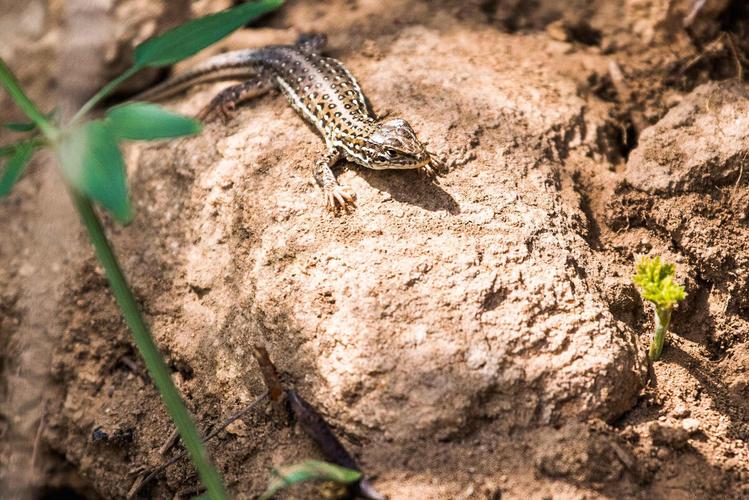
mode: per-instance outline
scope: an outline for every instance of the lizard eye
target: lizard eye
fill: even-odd
[[[389,148],[385,150],[387,156],[392,157],[396,156],[397,153],[395,149]]]

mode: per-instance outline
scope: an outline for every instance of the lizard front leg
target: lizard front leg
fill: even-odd
[[[264,94],[273,88],[273,84],[269,74],[262,73],[240,84],[228,87],[215,96],[208,105],[203,108],[196,116],[200,121],[209,121],[219,116],[226,123],[231,119],[239,103]]]
[[[338,162],[341,157],[340,152],[335,149],[330,149],[326,156],[316,162],[314,173],[314,177],[317,183],[323,190],[327,210],[335,211],[339,208],[348,209],[355,206],[355,200],[356,196],[354,192],[350,187],[343,185],[339,185],[331,168]]]

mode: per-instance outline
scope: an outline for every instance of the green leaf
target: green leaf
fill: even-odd
[[[18,146],[17,144],[12,144],[14,145],[4,146],[0,147],[0,158],[13,155],[15,152]]]
[[[37,128],[36,124],[29,122],[12,122],[1,125],[5,128],[15,132],[28,132],[32,131]],[[58,113],[58,109],[56,108],[44,116],[50,121],[56,121]]]
[[[342,484],[350,484],[359,480],[362,476],[361,472],[353,470],[333,464],[321,461],[313,460],[308,460],[297,464],[279,467],[273,470],[274,477],[270,483],[267,489],[260,498],[260,500],[268,500],[277,492],[285,487],[296,483],[313,480],[324,481],[332,481]]]
[[[23,172],[35,149],[35,144],[26,142],[18,145],[11,157],[6,164],[4,169],[0,170],[0,198],[9,194],[12,188],[18,180]]]
[[[34,123],[26,122],[13,122],[9,123],[3,124],[3,127],[12,131],[19,132],[28,132],[33,130],[37,127]]]
[[[30,145],[34,150],[44,145],[46,143],[40,138],[33,138],[5,146],[0,146],[0,158],[13,155],[19,147],[26,144]]]
[[[201,126],[198,121],[169,111],[155,104],[136,102],[115,107],[108,111],[106,118],[107,125],[117,139],[144,140],[150,140],[191,135],[200,132]]]
[[[169,65],[184,59],[227,36],[250,21],[281,6],[284,0],[262,0],[254,2],[248,2],[227,10],[190,21],[163,34],[147,40],[135,48],[134,63],[136,67]]]
[[[71,185],[88,197],[96,201],[113,214],[116,219],[124,223],[128,222],[133,218],[127,188],[124,162],[114,135],[104,122],[96,120],[84,124],[72,130],[63,137],[57,151],[65,178]]]
[[[651,259],[644,256],[636,266],[636,273],[632,279],[639,289],[643,299],[653,302],[657,307],[669,309],[673,307],[677,302],[683,300],[685,297],[684,287],[673,282],[675,271],[675,265],[671,263],[661,263],[660,256]]]

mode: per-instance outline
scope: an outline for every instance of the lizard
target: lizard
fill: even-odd
[[[196,84],[208,81],[247,78],[242,82],[222,90],[196,115],[199,120],[208,121],[220,116],[225,122],[231,119],[239,103],[262,95],[276,88],[284,94],[295,111],[323,137],[326,147],[326,154],[316,161],[313,172],[314,179],[323,191],[326,208],[333,211],[355,207],[356,194],[349,186],[339,184],[332,169],[341,160],[346,159],[369,169],[420,169],[431,179],[442,174],[443,164],[418,138],[410,124],[402,118],[378,118],[356,79],[340,61],[322,54],[328,38],[323,33],[302,34],[294,45],[272,45],[255,49],[235,50],[214,56],[182,74],[176,76],[136,96],[135,100],[160,100],[179,93]]]

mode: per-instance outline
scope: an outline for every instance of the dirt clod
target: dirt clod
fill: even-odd
[[[649,193],[668,194],[710,191],[727,184],[741,184],[749,152],[749,91],[743,83],[728,81],[702,85],[688,95],[661,120],[642,134],[639,147],[633,151],[627,164],[626,181],[635,188]]]

